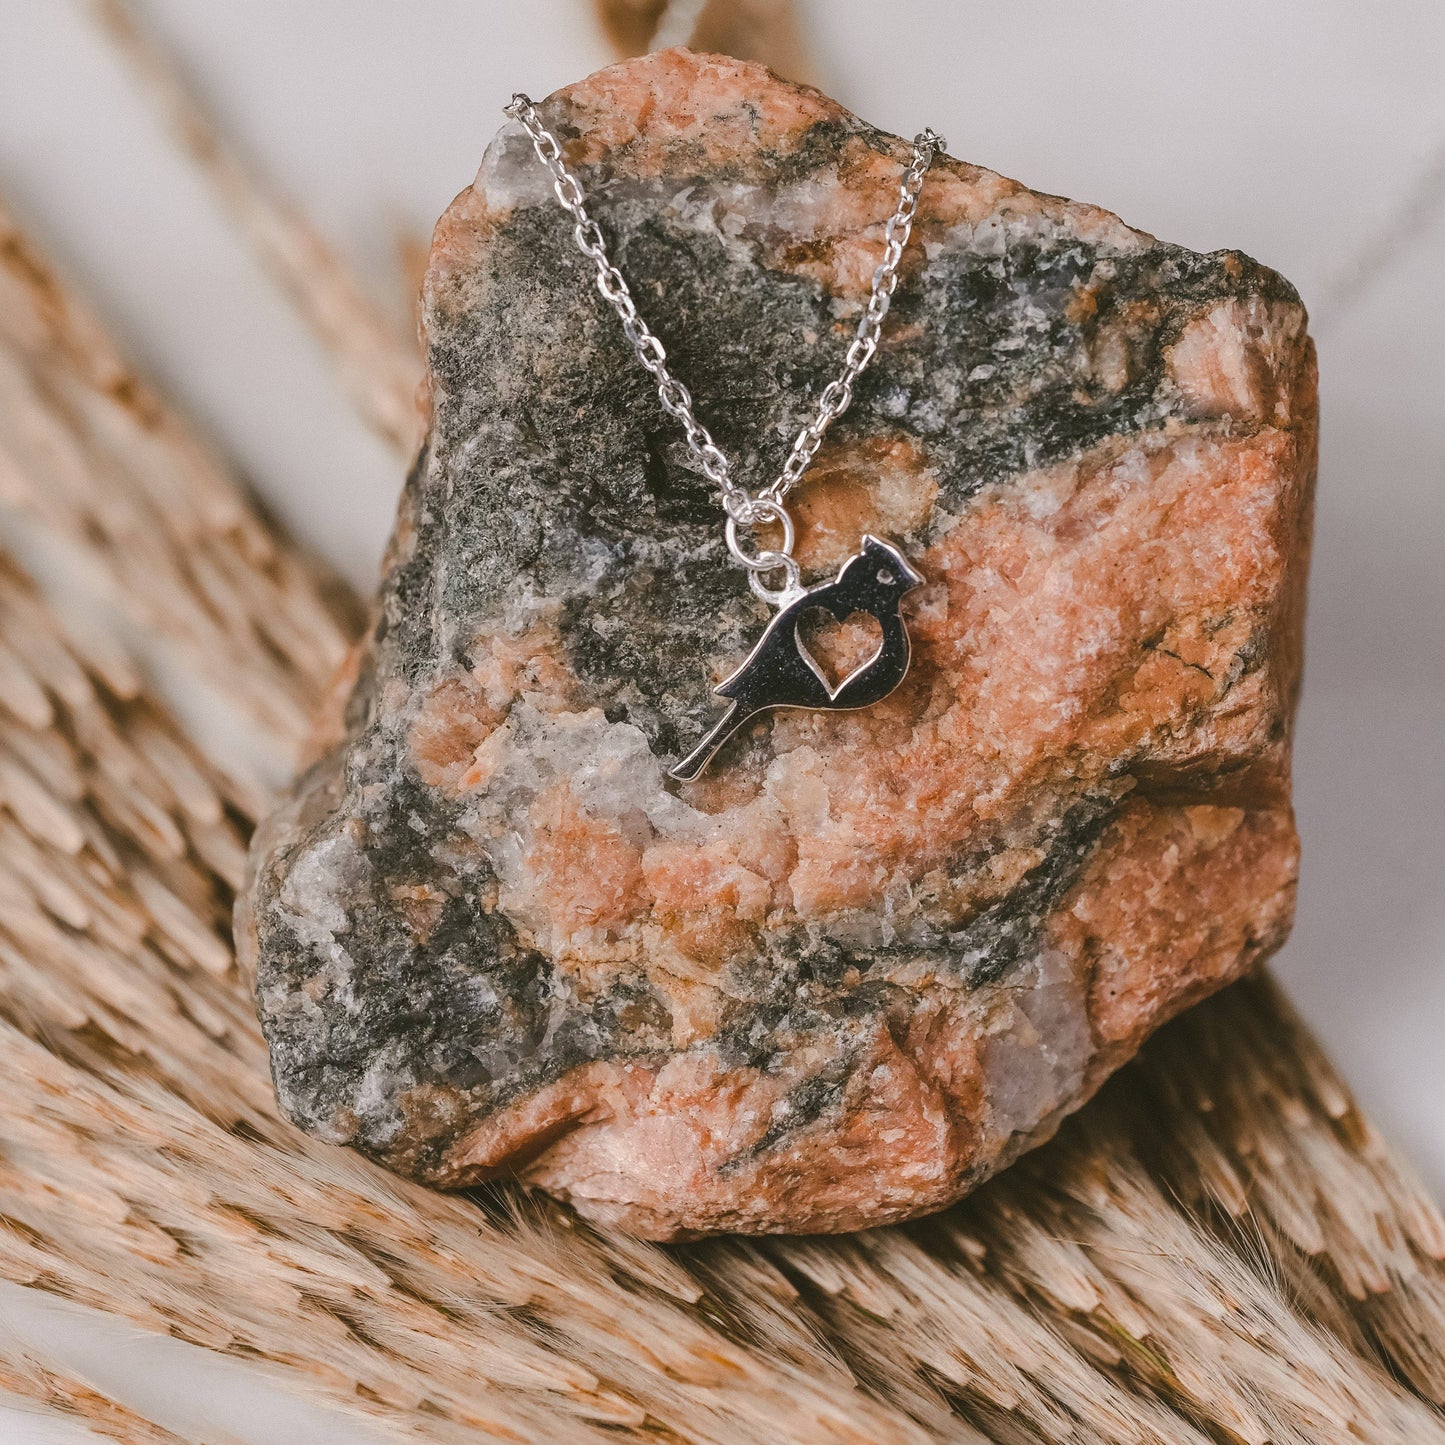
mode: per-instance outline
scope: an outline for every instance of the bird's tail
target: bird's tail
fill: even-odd
[[[728,710],[694,749],[670,770],[670,776],[681,781],[690,781],[697,778],[728,739],[755,714],[751,711],[744,711],[738,701],[732,701]]]

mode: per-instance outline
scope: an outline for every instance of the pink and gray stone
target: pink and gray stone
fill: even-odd
[[[861,713],[773,713],[739,735],[696,783],[667,777],[721,711],[710,689],[739,663],[767,620],[722,547],[719,509],[598,295],[525,136],[509,124],[437,228],[425,287],[431,432],[406,488],[372,628],[290,799],[259,833],[239,922],[283,1109],[304,1129],[443,1187],[512,1174],[569,1200],[587,1217],[660,1239],[718,1231],[837,1231],[944,1207],[1053,1131],[1161,1022],[1239,975],[1281,943],[1290,923],[1298,861],[1288,775],[1315,448],[1314,362],[1299,298],[1281,278],[1239,253],[1195,254],[971,165],[942,159],[931,172],[881,353],[795,499],[805,577],[830,577],[867,531],[898,541],[928,581],[905,600],[915,663],[898,692]],[[813,93],[734,60],[670,51],[603,71],[543,104],[646,313],[742,478],[772,477],[857,323],[908,147]],[[835,624],[812,641],[840,669],[870,644],[858,627]]]

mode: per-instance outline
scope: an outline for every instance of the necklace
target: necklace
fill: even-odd
[[[838,376],[821,390],[812,419],[800,431],[778,476],[755,495],[733,480],[729,461],[694,412],[690,390],[668,370],[665,347],[640,315],[625,277],[611,259],[600,227],[588,212],[584,190],[562,159],[560,145],[527,95],[516,93],[505,112],[521,124],[552,180],[557,201],[574,220],[573,237],[578,249],[595,266],[597,290],[615,310],[638,361],[655,380],[662,409],[681,424],[691,456],[704,475],[718,487],[725,516],[724,535],[730,557],[748,571],[751,591],[778,610],[743,664],[713,691],[729,702],[728,710],[693,751],[671,770],[671,776],[685,781],[698,777],[728,738],[758,714],[777,708],[853,710],[881,701],[901,683],[911,660],[911,646],[900,606],[903,596],[924,581],[895,545],[867,534],[833,581],[804,588],[793,550],[796,532],[784,500],[815,458],[827,430],[851,405],[854,385],[876,354],[926,173],[947,142],[930,128],[915,137],[911,160],[900,180],[898,203],[886,226],[882,259],[873,274],[869,299]],[[805,614],[821,610],[841,622],[861,612],[874,618],[882,633],[875,653],[834,686],[803,642],[797,627]],[[779,545],[748,549],[740,530],[773,525],[782,533]],[[782,583],[774,588],[765,579],[779,575]]]

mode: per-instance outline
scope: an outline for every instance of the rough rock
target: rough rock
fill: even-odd
[[[437,228],[425,291],[432,417],[428,442],[406,487],[373,628],[291,799],[259,833],[239,922],[283,1109],[304,1129],[444,1187],[509,1172],[566,1198],[589,1217],[657,1238],[713,1231],[830,1231],[905,1218],[946,1205],[1050,1133],[1164,1020],[1237,976],[1280,944],[1290,923],[1298,862],[1288,771],[1315,446],[1314,360],[1299,299],[1286,281],[1239,253],[1196,254],[972,165],[940,160],[929,177],[882,352],[795,500],[807,577],[830,575],[867,530],[900,541],[929,581],[906,601],[916,661],[899,691],[863,713],[774,713],[736,740],[698,783],[670,783],[666,770],[719,715],[710,687],[737,664],[767,619],[722,548],[718,507],[600,300],[525,136],[509,124]],[[740,62],[670,51],[605,70],[543,104],[649,319],[743,478],[771,477],[852,334],[908,149],[821,97]]]

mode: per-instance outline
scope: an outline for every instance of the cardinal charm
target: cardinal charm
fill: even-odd
[[[728,710],[697,747],[671,770],[671,776],[684,782],[697,778],[728,739],[759,714],[782,707],[840,711],[864,708],[884,699],[901,684],[911,660],[911,642],[900,607],[903,596],[925,580],[895,546],[865,534],[862,549],[842,566],[835,580],[795,592],[779,609],[744,663],[713,692],[730,703]],[[841,622],[859,612],[873,617],[881,628],[881,640],[874,654],[833,687],[799,635],[799,625],[805,613],[822,610]]]

